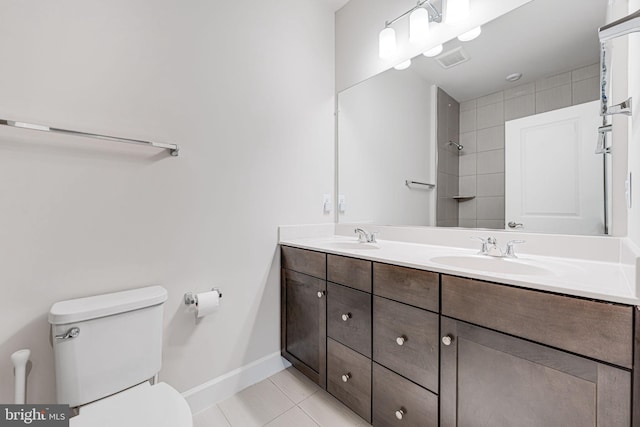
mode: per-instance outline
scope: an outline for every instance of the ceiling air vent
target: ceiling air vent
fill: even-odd
[[[468,61],[470,59],[467,53],[463,49],[461,46],[437,56],[435,59],[443,68],[447,69]]]

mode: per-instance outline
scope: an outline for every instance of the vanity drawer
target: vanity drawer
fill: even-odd
[[[371,356],[371,294],[349,288],[331,283],[327,283],[327,335],[332,338],[370,358]]]
[[[439,312],[439,275],[436,273],[404,267],[378,263],[373,263],[373,294],[436,312]]]
[[[373,296],[373,360],[391,369],[424,387],[436,392],[438,391],[439,342],[439,318],[438,314],[379,297]]]
[[[371,421],[371,360],[335,341],[331,339],[327,339],[327,390],[356,413],[369,422]]]
[[[285,246],[281,246],[281,264],[282,268],[288,269],[313,276],[318,278],[325,279],[326,277],[326,254],[318,252],[302,249]]]
[[[442,275],[442,315],[483,326],[627,368],[632,368],[633,320],[633,307],[589,300],[496,284],[475,280]]]
[[[369,261],[341,256],[329,254],[327,256],[327,280],[336,283],[347,286],[367,292],[371,292],[371,267],[372,263]]]
[[[376,363],[373,363],[373,426],[377,427],[396,426],[421,427],[438,427],[438,400],[437,396]]]

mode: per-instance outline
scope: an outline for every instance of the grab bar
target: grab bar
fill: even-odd
[[[168,150],[171,156],[178,156],[180,148],[178,145],[166,143],[146,141],[91,133],[58,128],[30,123],[0,119],[0,125],[19,128],[48,132],[58,134],[87,137],[124,143],[130,144],[143,145]]]
[[[429,189],[432,189],[436,187],[436,185],[434,184],[419,182],[415,181],[405,180],[405,184],[408,188],[409,187],[414,184],[417,185],[421,185],[429,187]]]

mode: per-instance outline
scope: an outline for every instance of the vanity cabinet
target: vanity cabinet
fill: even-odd
[[[321,387],[326,388],[326,285],[326,254],[317,252],[282,246],[281,254],[281,354],[300,371]]]
[[[443,275],[442,282],[440,426],[447,427],[471,425],[481,427],[547,426],[579,427],[584,426],[631,426],[631,370],[633,351],[633,311],[631,307]]]
[[[282,246],[282,354],[296,367],[374,426],[508,427],[571,426],[618,427],[640,424],[640,376],[638,366],[640,359],[640,318],[634,307],[431,272],[390,264]]]
[[[442,333],[451,340],[441,346],[441,406],[440,425],[444,427],[465,426],[489,427],[542,426],[580,427],[591,426],[630,426],[630,372],[582,357],[459,321],[442,317]]]

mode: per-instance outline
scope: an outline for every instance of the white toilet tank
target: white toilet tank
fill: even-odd
[[[121,391],[147,380],[160,371],[162,350],[163,304],[167,298],[167,292],[162,286],[151,286],[138,289],[59,302],[53,305],[49,314],[49,322],[52,326],[52,335],[55,363],[57,402],[75,407],[86,404]]]

